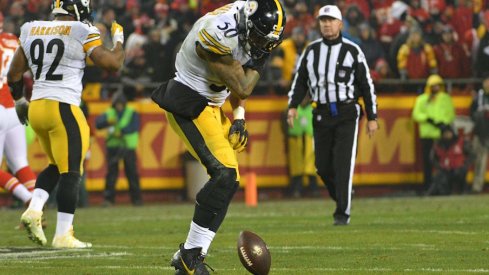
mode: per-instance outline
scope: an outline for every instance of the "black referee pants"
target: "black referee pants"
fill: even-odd
[[[333,216],[337,220],[344,222],[349,223],[351,202],[352,181],[357,147],[358,125],[360,113],[360,106],[353,103],[351,104],[338,106],[338,114],[334,117],[332,117],[328,108],[318,108],[313,111],[313,119],[315,150],[316,164],[317,172],[324,182],[332,199],[336,201],[336,209]]]

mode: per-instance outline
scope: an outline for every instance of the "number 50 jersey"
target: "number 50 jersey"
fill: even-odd
[[[184,41],[176,57],[175,65],[177,70],[175,79],[196,91],[209,100],[209,105],[220,106],[224,103],[229,94],[223,82],[217,75],[212,72],[207,63],[197,55],[196,48],[197,43],[205,49],[217,55],[230,55],[243,65],[250,59],[249,53],[240,44],[238,39],[237,18],[240,9],[245,5],[246,1],[237,1],[233,3],[226,5],[206,14],[195,23]]]
[[[85,60],[97,46],[102,45],[99,30],[95,27],[86,23],[75,21],[32,21],[24,24],[21,29],[20,42],[28,61],[29,66],[32,72],[34,80],[33,90],[31,100],[44,99],[49,99],[74,105],[79,106],[81,100],[83,71],[86,65]]]

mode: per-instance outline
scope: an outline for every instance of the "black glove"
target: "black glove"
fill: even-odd
[[[243,68],[249,68],[255,70],[261,75],[263,69],[270,56],[270,53],[264,53],[260,58],[256,59],[251,59],[246,63],[243,66]]]
[[[248,132],[246,128],[246,124],[244,119],[235,119],[229,131],[228,139],[233,149],[239,152],[243,151],[246,147],[248,139]]]
[[[18,100],[15,101],[15,109],[18,117],[20,121],[23,125],[27,125],[28,123],[28,114],[29,102],[23,97]]]

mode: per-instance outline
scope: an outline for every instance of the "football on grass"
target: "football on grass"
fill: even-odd
[[[239,258],[244,267],[251,273],[255,275],[267,275],[269,272],[271,264],[271,256],[267,246],[263,239],[254,233],[249,231],[242,231],[239,235],[237,246]]]

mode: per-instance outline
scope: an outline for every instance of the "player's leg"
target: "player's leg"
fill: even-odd
[[[56,232],[53,241],[53,246],[59,248],[84,248],[91,247],[90,243],[81,242],[74,237],[72,227],[74,216],[78,198],[78,191],[83,169],[82,164],[89,146],[89,128],[85,118],[80,108],[76,106],[63,103],[58,103],[56,107],[57,112],[56,121],[54,129],[49,133],[52,147],[53,156],[58,167],[60,175],[58,183],[57,202],[58,208]]]
[[[31,201],[28,208],[22,215],[21,220],[28,233],[30,239],[39,244],[46,245],[47,241],[41,226],[42,214],[42,210],[49,197],[49,195],[56,185],[59,177],[59,172],[54,159],[51,149],[51,142],[49,136],[49,132],[54,126],[53,114],[52,110],[53,106],[52,101],[44,100],[38,100],[30,102],[29,113],[29,121],[33,129],[36,133],[42,148],[49,158],[49,165],[39,175],[36,181],[35,188],[33,192]]]
[[[15,113],[15,109],[11,108],[14,115],[11,119],[14,119],[14,124],[12,128],[7,131],[4,151],[6,156],[8,166],[12,172],[27,189],[32,192],[34,189],[36,178],[36,176],[31,169],[28,163],[27,156],[27,152],[26,135],[25,128],[20,122],[17,117]]]
[[[182,262],[204,272],[203,259],[215,235],[225,216],[229,204],[239,185],[239,177],[236,154],[230,145],[227,139],[230,123],[219,108],[207,106],[197,119],[190,120],[167,112],[167,117],[171,126],[184,141],[188,149],[206,168],[210,178],[203,188],[197,194],[194,214],[186,241],[174,256],[172,264],[177,270],[181,268]]]
[[[20,183],[18,179],[9,173],[8,173],[4,171],[0,170],[0,187],[10,192],[17,198],[21,200],[24,204],[29,202],[31,199],[32,195],[27,188]]]
[[[23,185],[19,183],[18,179],[12,175],[4,171],[0,171],[0,186],[10,192],[16,197],[25,203],[27,203],[31,198],[31,194]],[[0,120],[0,167],[3,159],[3,154],[5,146],[8,129],[8,122],[10,118],[9,112],[0,104],[0,117],[3,117]]]

